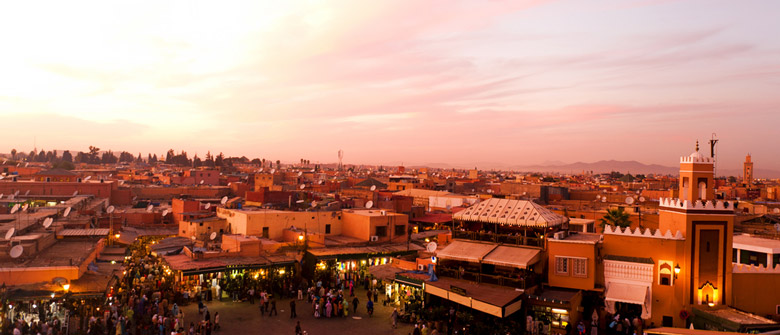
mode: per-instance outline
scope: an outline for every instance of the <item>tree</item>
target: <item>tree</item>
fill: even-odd
[[[196,168],[202,166],[202,162],[200,158],[199,158],[196,153],[195,156],[193,158],[193,167]]]
[[[46,150],[41,150],[38,155],[36,161],[39,162],[46,162],[48,161],[46,152],[44,151]]]
[[[600,219],[602,231],[604,229],[605,225],[609,225],[624,228],[630,226],[631,222],[630,219],[630,215],[624,211],[623,207],[619,207],[616,209],[608,209],[605,215]]]
[[[89,146],[89,150],[88,159],[87,163],[96,164],[100,163],[100,161],[98,157],[98,154],[100,150],[100,148],[93,146]]]
[[[56,163],[55,163],[51,166],[54,168],[58,168],[67,170],[71,170],[75,169],[75,168],[74,164],[68,161],[61,161]]]
[[[281,165],[280,160],[277,160],[276,163],[276,168],[279,169],[280,169]]]
[[[165,163],[170,164],[172,164],[173,163],[173,159],[175,155],[175,153],[173,149],[169,149],[166,155]]]
[[[17,151],[15,148],[11,150],[12,160],[15,160],[16,158]]]
[[[65,152],[64,150],[62,157],[62,161],[67,162],[72,162],[73,160],[73,158],[71,154],[67,149]]]
[[[222,152],[220,152],[218,156],[216,156],[215,162],[215,166],[217,166],[222,167],[224,163],[224,156]]]

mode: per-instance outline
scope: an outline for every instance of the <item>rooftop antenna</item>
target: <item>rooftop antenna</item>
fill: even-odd
[[[712,134],[711,138],[709,142],[711,149],[711,156],[715,162],[714,161],[714,165],[713,169],[714,175],[718,175],[714,172],[716,172],[717,166],[717,161],[715,158],[717,154],[716,147],[716,145],[719,140],[717,137],[716,133],[712,133]]]
[[[5,239],[10,241],[11,239],[14,235],[16,231],[16,229],[15,228],[11,228],[6,232],[5,237]]]
[[[23,252],[23,246],[21,245],[17,245],[13,247],[12,247],[9,252],[10,257],[15,259],[21,256]]]

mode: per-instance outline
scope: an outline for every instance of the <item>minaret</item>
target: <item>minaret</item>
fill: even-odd
[[[692,155],[680,157],[680,183],[679,198],[661,198],[659,205],[659,228],[663,231],[680,231],[685,241],[684,247],[676,261],[681,268],[679,278],[685,286],[684,292],[686,304],[696,305],[709,304],[718,305],[730,303],[731,287],[733,226],[735,218],[735,204],[730,201],[719,201],[714,199],[714,158],[705,156],[699,153],[697,141],[696,151]]]
[[[753,163],[751,160],[751,156],[749,153],[746,157],[745,161],[743,164],[743,183],[747,185],[752,185],[753,181]]]

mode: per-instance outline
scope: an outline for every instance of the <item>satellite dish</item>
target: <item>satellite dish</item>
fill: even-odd
[[[625,203],[629,205],[633,204],[635,201],[635,199],[634,198],[629,196],[625,199]]]
[[[78,195],[78,191],[74,191],[72,195],[74,197]]]
[[[15,228],[10,228],[5,235],[5,239],[8,240],[9,240],[14,236],[15,232]]]
[[[429,252],[434,253],[437,248],[437,243],[435,242],[431,242],[426,245],[426,250]]]
[[[138,196],[134,196],[132,200],[132,201],[136,201],[137,197]]]
[[[92,176],[88,176],[83,179],[85,181],[86,181],[90,180]]]
[[[274,174],[276,170],[272,168],[270,171],[271,174]]]
[[[23,246],[21,245],[17,245],[13,247],[12,247],[10,251],[9,250],[10,257],[15,259],[21,256],[23,252]]]
[[[27,211],[28,207],[29,209],[29,204],[25,203],[22,207],[22,211]]]
[[[114,212],[115,211],[115,207],[112,205],[110,206],[106,209],[106,211],[109,215],[110,214]]]
[[[119,180],[119,185],[123,185],[125,181],[126,180]]]
[[[365,208],[369,209],[373,207],[373,201],[368,201],[367,203],[366,201]]]
[[[199,184],[202,185],[203,185],[205,181],[204,180],[200,180]]]
[[[205,209],[208,209],[206,210],[210,209],[211,205],[211,203],[207,203],[205,206]]]
[[[20,192],[18,189],[17,191],[15,191],[13,195],[14,195],[14,197],[18,196]]]
[[[372,185],[370,188],[371,191],[375,191],[376,189],[376,185]]]
[[[295,202],[299,204],[304,202],[304,200],[298,200]]]
[[[639,200],[640,202],[644,202],[647,200],[643,197],[640,197]]]
[[[608,198],[604,197],[600,200],[604,203],[608,200],[606,199]]]
[[[320,185],[324,184],[323,183],[323,180],[319,180],[318,183]]]
[[[147,206],[146,211],[148,212],[152,212],[152,211],[154,207],[154,206],[150,204],[150,205]]]
[[[222,205],[225,205],[228,200],[228,197],[227,196],[223,196],[223,197],[220,202],[221,202]]]
[[[191,240],[194,241],[196,240],[196,237],[195,236],[191,236]]]
[[[25,163],[25,167],[28,167],[29,166],[29,162],[27,163]]]
[[[776,214],[780,213],[780,208],[775,208],[774,210],[773,208],[773,213]]]
[[[47,217],[44,221],[43,223],[43,227],[45,228],[49,228],[53,222],[53,219],[51,217]]]
[[[312,201],[311,203],[311,207],[316,207],[318,205],[316,201]]]
[[[169,210],[167,209],[163,211],[162,216],[165,217],[169,212]]]
[[[261,173],[264,171],[264,168],[261,168],[257,171]]]
[[[216,239],[217,235],[217,232],[212,232],[210,235],[210,240],[212,240]]]
[[[306,186],[305,185],[305,184],[301,184],[299,187],[299,189],[303,190],[303,188],[304,190]]]
[[[19,210],[21,206],[19,204],[15,204],[12,208],[10,212],[10,214],[14,214],[15,213]]]
[[[0,193],[0,199],[2,199],[3,195],[3,193]]]
[[[600,195],[596,195],[596,200],[598,200],[602,197]]]
[[[30,192],[30,190],[27,190],[24,195],[24,196],[28,196]]]
[[[301,171],[299,171],[298,174],[299,177],[303,175],[303,172]]]
[[[63,215],[63,217],[67,217],[70,213],[72,209],[71,207],[67,207],[64,212]]]
[[[111,172],[108,176],[108,177],[112,177],[113,175]]]

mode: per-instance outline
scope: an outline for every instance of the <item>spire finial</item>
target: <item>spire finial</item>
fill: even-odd
[[[700,151],[699,150],[699,142],[697,139],[696,144],[696,152]]]

